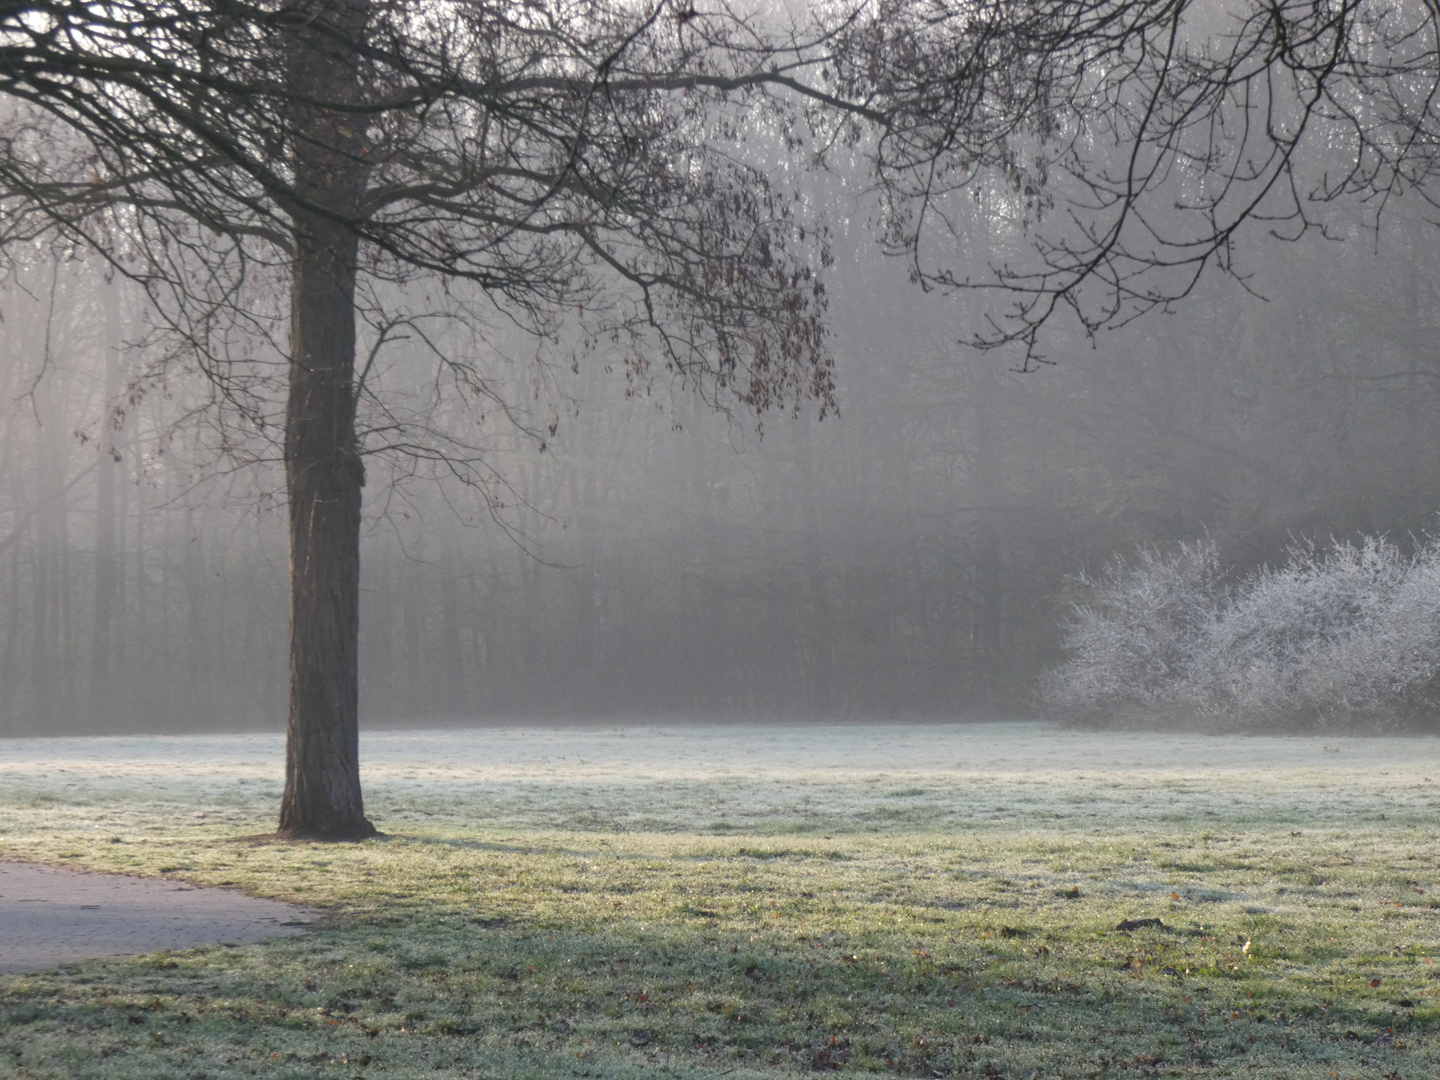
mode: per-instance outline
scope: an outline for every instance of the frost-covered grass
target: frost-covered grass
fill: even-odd
[[[1078,733],[1022,724],[977,726],[715,727],[373,734],[362,745],[371,814],[391,839],[355,845],[246,845],[232,838],[272,828],[281,770],[278,738],[232,737],[0,742],[0,856],[181,877],[329,907],[329,925],[313,935],[240,948],[203,949],[0,979],[0,1075],[86,1077],[369,1076],[791,1076],[823,1069],[917,1075],[1092,1076],[1430,1077],[1440,1074],[1440,842],[1440,741],[1398,738],[1311,740]],[[1119,933],[1118,921],[1158,917],[1165,925]]]

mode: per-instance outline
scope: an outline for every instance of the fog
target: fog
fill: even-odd
[[[362,724],[371,728],[546,719],[1003,718],[1035,715],[1039,676],[1063,659],[1058,642],[1076,571],[1142,544],[1209,537],[1242,569],[1277,559],[1292,538],[1384,533],[1403,540],[1433,527],[1440,473],[1437,253],[1423,238],[1420,208],[1397,206],[1374,232],[1338,221],[1331,237],[1284,243],[1257,236],[1238,254],[1244,280],[1211,275],[1180,305],[1096,340],[1057,323],[1043,340],[1046,363],[1020,374],[1017,355],[965,346],[995,301],[918,289],[877,247],[862,210],[841,191],[817,193],[836,256],[827,278],[839,415],[723,415],[681,387],[626,379],[622,358],[565,337],[533,342],[499,321],[470,323],[451,346],[491,355],[484,409],[430,402],[427,423],[465,427],[480,470],[415,469],[379,454],[367,468],[360,667]],[[0,296],[5,356],[0,382],[0,735],[278,729],[284,718],[287,554],[282,485],[273,445],[237,424],[136,290],[96,261],[39,246],[18,253]],[[434,363],[412,338],[385,352],[389,384],[424,397]],[[971,206],[975,256],[955,241],[977,272],[1019,232]]]

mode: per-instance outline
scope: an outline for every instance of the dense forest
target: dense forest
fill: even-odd
[[[1386,534],[1401,541],[1431,529],[1440,499],[1440,362],[1432,349],[1440,316],[1440,256],[1424,237],[1420,207],[1397,205],[1376,230],[1343,225],[1298,243],[1257,240],[1236,262],[1242,278],[1207,277],[1178,309],[1097,339],[1059,326],[1045,339],[1045,362],[1021,374],[1012,355],[969,348],[985,298],[923,291],[879,251],[853,198],[825,190],[835,263],[828,276],[830,345],[837,359],[838,415],[723,416],[681,390],[635,382],[602,344],[529,339],[501,325],[467,324],[468,348],[486,356],[488,411],[430,411],[427,423],[465,427],[490,479],[474,487],[475,472],[370,470],[363,558],[361,709],[367,725],[533,718],[1012,716],[1034,712],[1040,674],[1061,661],[1061,628],[1080,570],[1142,545],[1207,536],[1241,569],[1278,560],[1294,539]],[[279,726],[285,710],[286,536],[276,451],[261,434],[238,435],[213,385],[188,370],[136,287],[72,251],[37,246],[15,255],[0,297],[6,357],[0,377],[0,735]],[[980,266],[1022,241],[1017,227],[976,201],[967,256]],[[387,379],[428,402],[422,338],[389,345]]]

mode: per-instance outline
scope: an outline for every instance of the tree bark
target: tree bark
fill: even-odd
[[[358,666],[359,540],[363,468],[356,443],[353,374],[355,347],[354,306],[356,243],[352,233],[322,226],[298,235],[292,287],[290,386],[286,418],[285,457],[291,552],[290,697],[287,727],[287,768],[279,834],[293,838],[353,839],[376,834],[364,815],[358,769]]]
[[[290,668],[286,780],[278,832],[288,838],[351,840],[377,834],[364,815],[358,767],[358,671],[359,547],[363,469],[355,431],[355,297],[359,243],[352,227],[366,179],[362,152],[343,114],[311,105],[297,109],[291,134],[298,202],[291,212],[294,234],[289,381],[284,452],[290,525],[291,585]],[[304,101],[359,100],[357,57],[343,43],[357,41],[366,20],[366,0],[314,5],[314,18],[295,34],[286,63]],[[318,30],[323,21],[340,31],[333,35]]]

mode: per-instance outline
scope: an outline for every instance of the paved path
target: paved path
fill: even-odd
[[[39,970],[67,963],[213,944],[241,944],[279,935],[300,933],[320,912],[275,901],[254,898],[234,890],[198,887],[169,880],[72,871],[31,864],[0,862],[0,974]]]

